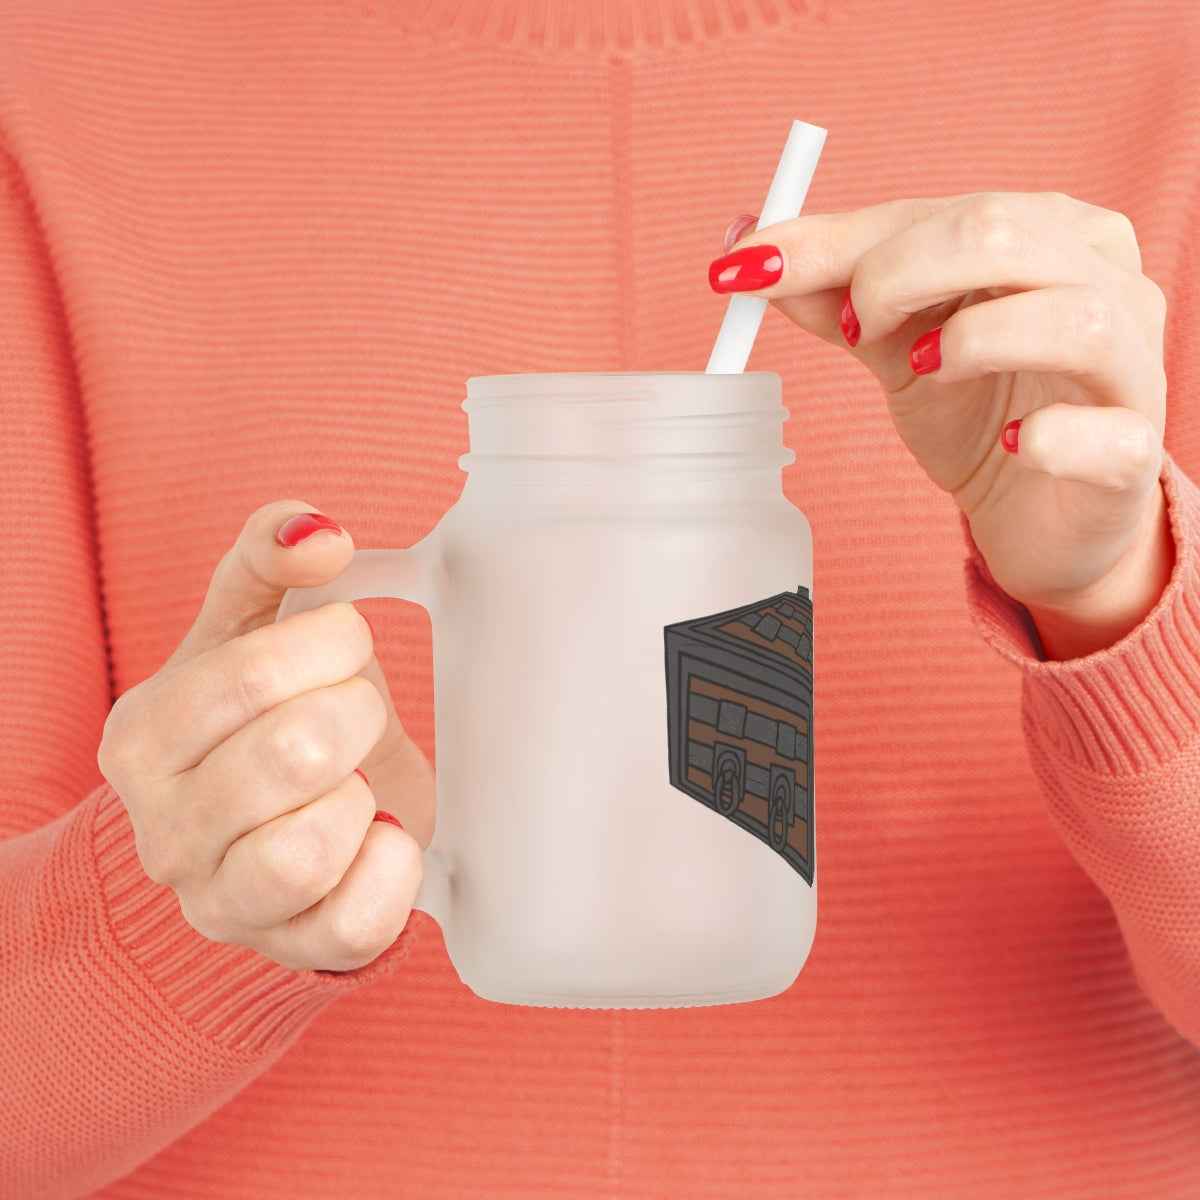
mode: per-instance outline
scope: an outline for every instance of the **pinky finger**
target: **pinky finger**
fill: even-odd
[[[1060,403],[1038,409],[1005,427],[1002,443],[1023,467],[1067,481],[1081,483],[1108,493],[1140,492],[1156,479],[1161,465],[1161,442],[1153,425],[1145,416],[1131,409],[1119,407],[1095,407]]]
[[[322,900],[274,930],[276,944],[271,955],[281,961],[304,963],[321,970],[349,971],[370,963],[393,943],[407,924],[422,877],[421,849],[413,837],[391,822],[376,820],[371,823],[355,858],[336,886]]]

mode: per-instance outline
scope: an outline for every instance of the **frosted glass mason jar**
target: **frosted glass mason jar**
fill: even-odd
[[[450,958],[463,981],[481,997],[509,1003],[579,1007],[664,1007],[747,1001],[776,994],[795,981],[813,942],[816,914],[812,733],[812,549],[808,523],[783,494],[780,470],[795,457],[782,443],[781,381],[775,374],[570,373],[473,378],[467,384],[470,451],[459,463],[468,475],[460,497],[428,536],[410,549],[359,551],[347,571],[329,586],[288,593],[279,616],[338,599],[392,596],[420,603],[430,612],[434,644],[437,823],[417,904],[440,923]]]

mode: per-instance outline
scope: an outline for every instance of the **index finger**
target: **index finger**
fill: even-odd
[[[935,198],[899,199],[844,213],[804,215],[755,230],[733,245],[730,254],[754,245],[773,245],[779,248],[786,266],[778,283],[755,293],[773,300],[807,295],[847,286],[858,262],[872,248],[940,211],[980,193],[969,193]],[[1071,231],[1076,237],[1118,266],[1140,274],[1141,258],[1132,224],[1121,214],[1057,192],[1036,193],[990,193],[1001,199],[1009,197],[1037,210]]]
[[[180,774],[198,765],[221,743],[262,714],[295,696],[342,682],[364,671],[373,656],[373,637],[368,623],[349,602],[335,602],[246,632],[163,671],[140,685],[138,743],[155,747],[155,774],[161,777]]]

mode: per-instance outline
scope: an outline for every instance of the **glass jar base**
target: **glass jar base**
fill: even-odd
[[[779,978],[743,989],[672,994],[605,994],[594,992],[573,996],[567,991],[549,993],[532,993],[504,987],[473,986],[471,990],[483,1000],[519,1006],[563,1009],[637,1010],[704,1007],[742,1003],[771,998],[782,993],[794,984],[799,976],[797,972],[786,979]]]

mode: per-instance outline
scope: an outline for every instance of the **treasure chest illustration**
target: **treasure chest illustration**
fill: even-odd
[[[812,802],[812,714],[813,688],[812,603],[807,587],[739,608],[665,627],[665,638],[671,784],[768,844],[811,884],[814,870],[814,818]]]

